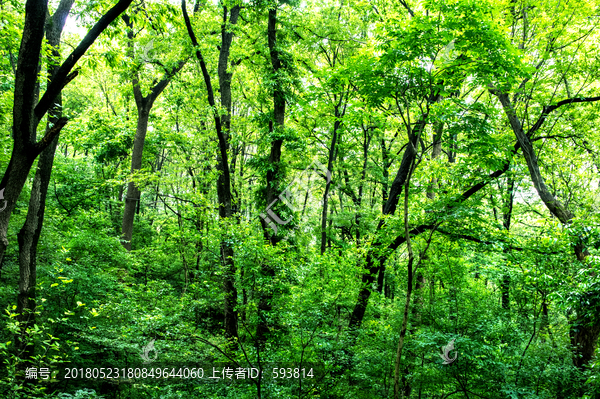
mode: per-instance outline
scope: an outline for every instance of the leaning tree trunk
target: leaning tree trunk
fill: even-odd
[[[533,184],[540,198],[550,212],[564,225],[568,225],[575,216],[549,190],[540,171],[537,157],[530,138],[543,124],[549,113],[561,106],[575,103],[600,101],[600,97],[594,97],[588,98],[582,97],[564,100],[552,106],[547,106],[543,108],[542,114],[538,120],[526,134],[510,100],[508,94],[491,90],[500,100],[511,127],[522,149]],[[573,364],[581,369],[585,368],[594,355],[600,331],[600,319],[592,309],[600,308],[597,298],[597,291],[591,291],[585,294],[590,297],[586,304],[581,303],[576,309],[576,318],[571,324],[570,335],[573,347]],[[575,255],[579,261],[585,261],[585,257],[589,254],[581,242],[577,242],[573,248]]]

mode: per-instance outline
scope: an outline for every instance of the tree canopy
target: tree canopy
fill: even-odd
[[[0,361],[0,396],[8,398],[566,398],[600,399],[600,80],[600,4],[595,0],[311,0],[277,1],[95,0],[0,0],[0,210]]]

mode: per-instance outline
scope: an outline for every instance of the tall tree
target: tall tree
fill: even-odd
[[[13,104],[13,148],[9,163],[1,181],[0,186],[7,204],[6,210],[0,213],[0,264],[4,256],[8,244],[7,233],[9,220],[34,161],[43,150],[49,146],[67,122],[65,117],[58,119],[51,129],[46,132],[43,138],[37,140],[36,130],[39,123],[51,107],[65,86],[77,75],[77,71],[71,72],[76,64],[103,31],[131,4],[132,0],[121,0],[100,18],[79,44],[56,71],[53,78],[48,84],[45,92],[38,102],[38,86],[37,79],[40,63],[42,43],[48,6],[48,0],[28,0],[25,7],[26,12],[22,38],[15,77],[15,92]]]
[[[544,106],[541,114],[533,126],[525,133],[522,123],[511,102],[507,93],[491,89],[493,93],[497,96],[503,108],[512,129],[523,151],[523,157],[525,158],[532,182],[540,198],[550,212],[564,225],[569,225],[575,216],[549,189],[540,171],[538,158],[531,141],[532,136],[541,128],[551,112],[561,107],[574,104],[595,102],[600,101],[600,96],[571,98],[560,101],[556,105]],[[571,327],[571,338],[574,349],[573,362],[578,368],[584,368],[592,359],[600,333],[600,318],[580,305],[578,309],[577,316]],[[573,246],[574,253],[578,261],[584,262],[589,253],[581,240],[577,240]],[[597,300],[587,301],[587,306],[598,309],[600,305]],[[595,292],[591,291],[590,298],[596,298]]]
[[[282,60],[282,52],[278,40],[277,15],[279,3],[268,9],[267,28],[267,38],[273,83],[273,118],[269,122],[269,135],[271,139],[266,176],[266,191],[265,195],[266,203],[269,207],[276,201],[281,191],[280,182],[284,180],[284,170],[281,166],[282,148],[285,135],[285,119],[286,103],[285,78],[286,66]],[[256,333],[256,344],[263,347],[267,340],[267,335],[270,330],[268,319],[270,318],[269,314],[272,310],[273,292],[268,287],[272,284],[265,284],[261,291],[258,306],[258,323]],[[283,237],[276,232],[270,233],[270,226],[265,218],[261,218],[261,223],[265,237],[271,245],[275,246]],[[272,280],[275,276],[275,266],[267,260],[261,263],[261,272],[265,279]]]
[[[33,183],[25,222],[18,234],[20,279],[17,306],[17,312],[22,323],[19,341],[24,358],[30,359],[35,350],[34,345],[27,345],[26,332],[35,322],[35,304],[37,276],[37,248],[43,225],[48,187],[50,180],[55,153],[59,138],[58,134],[42,152],[39,158]],[[56,75],[58,67],[57,62],[60,58],[60,44],[63,28],[67,17],[73,4],[74,0],[61,0],[54,14],[46,19],[46,39],[52,51],[47,60],[47,71],[48,81],[52,81]],[[48,111],[48,119],[46,127],[46,135],[62,117],[62,96],[59,92],[54,103]]]
[[[25,224],[18,235],[19,247],[20,282],[17,307],[22,329],[17,343],[27,359],[33,353],[34,347],[28,344],[25,335],[28,329],[34,322],[36,304],[35,300],[37,244],[41,231],[45,206],[45,198],[59,133],[67,122],[67,118],[61,116],[60,95],[64,87],[77,75],[77,71],[70,73],[74,66],[104,29],[128,7],[132,0],[121,0],[99,20],[61,66],[57,67],[54,59],[50,60],[47,68],[49,80],[43,96],[39,100],[39,90],[38,75],[41,65],[42,42],[46,29],[49,42],[53,47],[52,54],[53,58],[59,55],[58,48],[61,33],[72,2],[61,2],[53,17],[47,21],[48,7],[47,0],[28,0],[26,4],[25,22],[15,77],[15,89],[13,111],[13,147],[10,161],[0,184],[0,192],[4,192],[7,203],[5,211],[0,214],[0,263],[2,262],[8,243],[6,234],[11,213],[22,190],[34,161],[38,155],[48,149],[40,160],[34,181],[29,209]],[[45,113],[49,113],[47,128],[43,139],[37,140],[37,128]]]
[[[213,111],[214,126],[218,140],[217,165],[218,175],[217,190],[219,216],[226,226],[233,214],[232,201],[230,165],[228,160],[230,144],[231,112],[232,103],[231,88],[231,81],[233,73],[229,70],[231,48],[233,41],[234,33],[231,28],[237,24],[241,9],[241,5],[236,5],[230,8],[222,6],[221,43],[220,41],[217,74],[219,82],[220,100],[220,107],[223,111],[219,110],[216,102],[210,74],[195,35],[186,7],[186,1],[182,0],[181,6],[187,30],[201,68],[206,88],[208,102]],[[220,244],[221,261],[224,268],[224,303],[225,317],[224,322],[225,334],[229,341],[232,349],[237,348],[238,327],[237,304],[237,290],[235,285],[236,269],[233,257],[234,253],[231,241],[224,237]]]
[[[155,83],[146,96],[143,95],[141,85],[139,71],[135,71],[132,81],[133,90],[135,102],[137,109],[137,124],[132,153],[131,170],[132,176],[141,169],[144,146],[148,125],[151,110],[156,100],[172,80],[175,74],[181,70],[185,64],[187,60],[180,60],[175,66],[166,69],[161,79]],[[133,228],[136,209],[139,205],[141,194],[140,188],[133,181],[129,181],[127,188],[122,223],[122,230],[123,245],[128,251],[131,250],[132,242]],[[122,17],[128,27],[127,35],[129,40],[129,44],[130,54],[133,59],[133,43],[134,37],[133,22],[129,16],[125,14]]]

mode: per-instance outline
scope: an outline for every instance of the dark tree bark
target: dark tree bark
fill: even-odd
[[[283,139],[279,138],[285,128],[285,111],[286,107],[284,85],[281,74],[284,69],[281,60],[277,40],[277,9],[273,8],[269,10],[268,18],[267,39],[272,70],[275,79],[273,93],[273,120],[269,125],[269,131],[272,135],[274,132],[276,137],[271,143],[271,147],[268,162],[270,167],[266,174],[266,202],[269,204],[276,200],[281,191],[278,183],[282,178],[280,170],[281,154]],[[268,233],[268,227],[265,220],[261,218],[263,229],[272,245],[276,245],[280,239],[276,234],[272,235]]]
[[[276,201],[281,190],[279,184],[283,179],[281,168],[281,160],[283,140],[280,136],[284,133],[285,125],[285,112],[286,106],[284,81],[281,75],[286,68],[282,63],[277,41],[277,7],[269,9],[267,27],[267,41],[274,80],[273,99],[273,120],[269,124],[269,132],[276,137],[272,141],[268,160],[269,168],[266,174],[266,191],[265,196],[267,207]],[[274,294],[271,289],[263,287],[259,295],[258,308],[258,323],[256,333],[256,345],[262,347],[266,343],[270,329],[269,314],[273,309],[272,303]],[[283,238],[276,233],[268,233],[270,228],[266,219],[260,218],[265,238],[273,247]],[[272,280],[276,274],[274,266],[268,262],[264,262],[261,266],[261,272],[265,278]]]
[[[77,72],[71,72],[75,65],[106,27],[118,17],[130,4],[133,0],[121,0],[105,14],[98,21],[79,44],[56,71],[41,99],[37,102],[37,79],[46,15],[48,11],[47,0],[28,0],[25,6],[26,14],[15,79],[13,115],[13,137],[14,143],[10,161],[0,184],[0,190],[4,190],[4,197],[7,202],[7,207],[0,215],[0,265],[8,244],[7,231],[10,217],[34,161],[41,152],[52,143],[67,122],[67,118],[61,118],[46,132],[45,136],[38,141],[36,137],[36,129],[41,119],[49,110],[64,87],[76,76]]]
[[[238,4],[230,9],[224,6],[221,30],[221,41],[217,71],[219,80],[221,99],[221,108],[226,109],[223,114],[218,113],[210,75],[200,49],[187,12],[185,0],[181,0],[181,6],[188,34],[195,50],[195,54],[200,64],[207,91],[208,102],[214,111],[215,130],[218,138],[217,168],[220,172],[217,184],[217,193],[219,205],[219,217],[225,221],[233,216],[230,167],[228,161],[229,135],[231,116],[231,81],[232,73],[227,71],[231,47],[233,39],[233,33],[228,25],[236,25],[241,8]],[[233,246],[225,239],[220,242],[220,252],[224,269],[224,323],[225,335],[229,342],[232,350],[237,349],[238,326],[237,303],[237,290],[235,285],[236,269],[233,257],[234,253]]]
[[[47,191],[50,179],[54,157],[58,141],[57,135],[42,152],[39,159],[31,191],[26,220],[18,234],[20,279],[17,303],[17,310],[18,318],[21,323],[21,334],[17,341],[17,347],[23,358],[28,359],[33,356],[35,348],[33,344],[27,345],[26,332],[35,322],[36,294],[35,290],[37,272],[36,263],[37,247],[43,224]],[[52,48],[52,53],[48,60],[47,74],[50,81],[54,78],[57,68],[54,59],[60,58],[60,39],[64,24],[72,6],[74,0],[62,0],[53,16],[46,21],[46,36],[48,43]],[[56,97],[55,104],[48,112],[47,133],[61,119],[62,99],[60,92]]]

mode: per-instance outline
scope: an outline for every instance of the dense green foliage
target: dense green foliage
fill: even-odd
[[[429,0],[200,2],[185,5],[199,46],[194,47],[179,0],[141,0],[108,27],[78,63],[78,75],[63,89],[61,113],[69,119],[60,134],[46,200],[37,258],[35,325],[24,324],[16,308],[20,282],[19,233],[28,213],[36,164],[17,200],[7,227],[8,246],[0,267],[0,361],[0,397],[13,398],[487,398],[600,398],[600,217],[599,46],[600,4],[594,0]],[[153,341],[158,363],[265,367],[262,380],[203,382],[181,379],[102,380],[53,378],[29,382],[24,376],[25,367],[58,369],[69,364],[115,364],[145,367],[140,354]],[[16,64],[24,27],[25,5],[16,0],[0,0],[0,171],[11,161]],[[231,85],[230,129],[223,121],[231,180],[231,216],[219,204],[223,167],[216,118],[226,116],[219,62],[226,32],[234,32],[227,67]],[[63,32],[60,52],[64,60],[113,1],[76,1]],[[150,109],[140,169],[131,167],[139,113],[133,86],[146,97],[165,76],[169,82]],[[124,204],[130,181],[142,192],[136,208],[130,252],[123,244]],[[283,381],[271,379],[272,364],[313,365],[317,378]],[[225,330],[227,295],[235,295],[236,336]],[[45,42],[38,81],[44,93],[52,49]],[[444,365],[439,353],[453,339],[457,359]],[[299,187],[288,200],[270,204],[270,192],[283,193],[289,187]],[[517,118],[535,151],[526,151],[512,116]],[[211,107],[203,64],[212,80],[216,105]],[[242,6],[238,22],[222,25],[237,4]],[[268,20],[276,13],[275,43],[268,40]],[[25,358],[19,339],[34,346],[34,358]],[[284,124],[277,119],[277,98],[284,98]],[[369,292],[363,318],[359,307],[363,289]],[[282,159],[272,161],[279,142]],[[38,139],[44,135],[45,121],[38,128]],[[223,247],[234,253],[226,262]],[[59,1],[49,1],[51,15]]]

